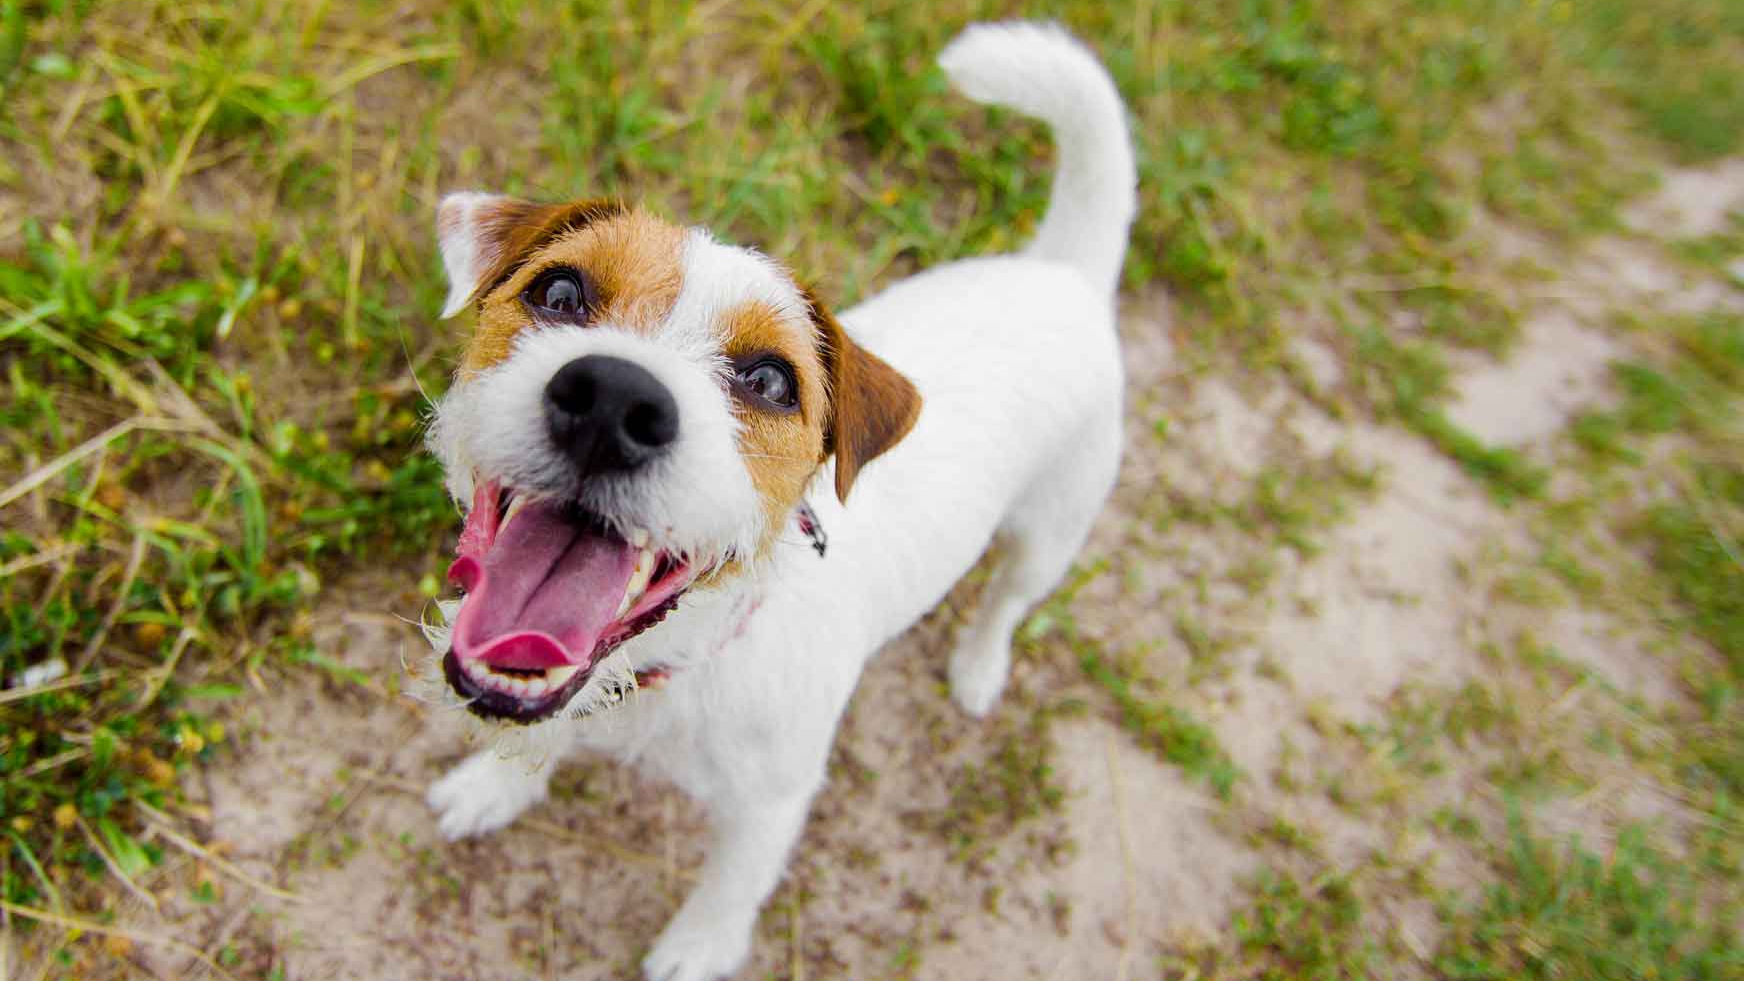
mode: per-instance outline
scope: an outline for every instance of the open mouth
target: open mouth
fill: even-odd
[[[615,647],[663,619],[697,575],[690,559],[652,546],[648,531],[637,529],[622,534],[572,502],[530,497],[493,481],[480,481],[461,534],[457,558],[447,575],[468,593],[454,626],[444,665],[447,681],[477,715],[519,722],[534,722],[558,712],[585,686],[594,669]]]

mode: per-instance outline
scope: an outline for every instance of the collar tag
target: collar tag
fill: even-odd
[[[802,499],[796,511],[799,529],[811,542],[813,548],[821,559],[826,554],[828,538],[810,505]]]

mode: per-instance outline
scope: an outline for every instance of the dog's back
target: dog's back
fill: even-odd
[[[971,26],[939,58],[957,87],[977,100],[1016,109],[1049,123],[1058,146],[1058,163],[1047,211],[1032,241],[1016,255],[973,258],[926,271],[843,313],[842,321],[860,341],[912,379],[926,401],[915,429],[898,447],[868,470],[849,509],[826,502],[825,527],[835,524],[849,582],[818,583],[817,590],[852,588],[858,602],[881,606],[856,642],[875,646],[902,630],[939,601],[997,535],[1005,540],[1001,568],[978,616],[964,634],[951,670],[958,699],[974,714],[985,712],[1003,685],[1010,633],[1024,613],[1060,581],[1112,486],[1119,461],[1122,374],[1114,316],[1116,287],[1136,202],[1136,177],[1122,103],[1112,81],[1087,49],[1057,27],[1012,23]]]

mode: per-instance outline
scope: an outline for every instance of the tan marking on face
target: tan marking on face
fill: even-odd
[[[796,411],[778,412],[736,398],[734,408],[742,427],[738,446],[754,485],[764,503],[768,529],[763,547],[767,548],[781,532],[822,459],[828,408],[825,374],[815,335],[808,321],[789,312],[787,316],[763,301],[750,301],[732,308],[722,319],[725,356],[736,364],[766,354],[777,355],[793,367],[800,400]]]
[[[599,302],[591,309],[589,322],[649,333],[671,312],[683,285],[683,229],[640,211],[630,211],[598,219],[543,242],[518,259],[518,269],[482,299],[476,327],[462,361],[462,371],[470,375],[506,360],[516,335],[534,321],[521,300],[521,294],[540,272],[560,265],[574,268],[590,279]]]

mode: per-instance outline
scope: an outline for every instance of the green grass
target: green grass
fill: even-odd
[[[1377,945],[1364,931],[1363,904],[1345,877],[1327,873],[1305,883],[1289,875],[1265,872],[1254,882],[1252,904],[1234,917],[1235,944],[1253,966],[1250,976],[1265,981],[1300,979],[1307,981],[1327,981],[1372,975],[1377,963]]]
[[[1718,670],[1701,666],[1687,672],[1700,711],[1686,722],[1689,774],[1701,784],[1715,783],[1733,796],[1744,790],[1744,733],[1736,720],[1738,691],[1744,687],[1744,490],[1744,475],[1738,466],[1737,442],[1744,413],[1744,318],[1734,313],[1715,312],[1634,325],[1659,356],[1614,364],[1612,372],[1621,397],[1615,406],[1583,415],[1571,425],[1571,436],[1597,474],[1623,468],[1651,475],[1656,491],[1645,500],[1628,493],[1609,503],[1617,533],[1645,556],[1655,594],[1665,598],[1652,612],[1673,631],[1700,639],[1718,657]]]
[[[1596,855],[1576,841],[1560,843],[1535,834],[1517,812],[1510,819],[1508,838],[1498,857],[1498,879],[1478,903],[1457,913],[1435,962],[1438,976],[1454,981],[1501,981],[1505,979],[1562,979],[1586,981],[1620,978],[1703,979],[1736,976],[1744,967],[1736,924],[1706,905],[1702,878],[1687,864],[1659,848],[1644,828],[1625,828],[1606,855]]]
[[[1489,446],[1454,423],[1438,405],[1450,392],[1447,367],[1436,346],[1420,342],[1397,342],[1376,326],[1348,329],[1357,353],[1359,375],[1356,396],[1378,417],[1396,420],[1425,438],[1487,488],[1500,504],[1541,496],[1549,477],[1545,469],[1511,448]]]
[[[1468,239],[1480,216],[1516,223],[1555,243],[1608,227],[1660,156],[1699,161],[1737,152],[1744,132],[1744,17],[1730,1],[1248,0],[1220,3],[993,0],[853,4],[478,0],[459,3],[187,5],[46,0],[0,5],[0,503],[0,679],[59,657],[72,669],[68,687],[0,701],[0,896],[15,904],[101,910],[117,874],[148,874],[162,856],[142,838],[144,806],[173,811],[184,779],[228,750],[224,724],[263,685],[312,666],[338,681],[365,677],[312,645],[309,616],[351,577],[392,576],[402,595],[346,598],[408,615],[436,588],[455,515],[420,444],[426,394],[440,394],[464,328],[434,322],[442,291],[429,220],[440,191],[481,186],[546,197],[624,195],[769,251],[845,304],[924,264],[1021,243],[1045,206],[1048,140],[1037,127],[950,96],[930,59],[970,19],[1019,14],[1060,18],[1100,50],[1132,109],[1143,191],[1124,281],[1137,293],[1168,289],[1189,362],[1301,378],[1288,351],[1298,333],[1336,352],[1339,378],[1312,396],[1336,415],[1415,431],[1502,502],[1547,498],[1547,462],[1475,440],[1445,414],[1450,356],[1503,356],[1520,335],[1517,310],[1530,278]],[[1699,636],[1728,667],[1706,681],[1678,754],[1702,781],[1739,793],[1740,502],[1733,407],[1743,372],[1737,318],[1684,318],[1625,332],[1654,352],[1617,367],[1620,404],[1582,419],[1573,434],[1597,472],[1674,454],[1678,485],[1625,514],[1619,533],[1646,558],[1666,628]],[[1073,646],[1079,669],[1138,741],[1230,799],[1239,774],[1210,731],[1139,669]],[[1308,556],[1370,478],[1337,462],[1266,468],[1245,496],[1208,516]],[[996,826],[1059,803],[1045,753],[1008,742],[958,787]],[[1338,963],[1256,919],[1254,950],[1307,971]],[[1684,246],[1691,264],[1718,269],[1737,257],[1737,228]],[[1571,547],[1555,561],[1596,596],[1607,572]],[[1179,640],[1201,653],[1228,643],[1219,625],[1182,618]]]
[[[949,781],[949,803],[940,813],[924,815],[925,826],[946,839],[955,860],[973,864],[983,862],[999,851],[1010,835],[1033,820],[1059,811],[1066,799],[1066,790],[1061,781],[1054,744],[1048,731],[1049,711],[1041,710],[1024,723],[990,735],[991,748],[984,759],[972,761],[955,770]]]
[[[1736,152],[1744,143],[1744,82],[1735,69],[1744,47],[1744,14],[1726,0],[1706,0],[1656,5],[1650,9],[1621,0],[1602,0],[1584,5],[1576,24],[1584,60],[1598,69],[1602,78],[1619,88],[1629,106],[1637,112],[1650,131],[1686,162],[1712,159]]]
[[[1079,663],[1086,676],[1113,700],[1123,726],[1142,747],[1194,777],[1205,781],[1220,799],[1230,800],[1241,772],[1219,744],[1212,730],[1185,710],[1163,699],[1154,682],[1144,677],[1134,663],[1117,664],[1090,645],[1081,643]]]
[[[1273,465],[1263,468],[1253,479],[1252,486],[1244,498],[1218,509],[1232,525],[1251,535],[1267,538],[1310,558],[1322,549],[1316,535],[1339,522],[1354,503],[1372,494],[1380,484],[1377,473],[1355,463],[1344,454],[1336,452],[1325,458],[1305,461],[1288,466]]]

